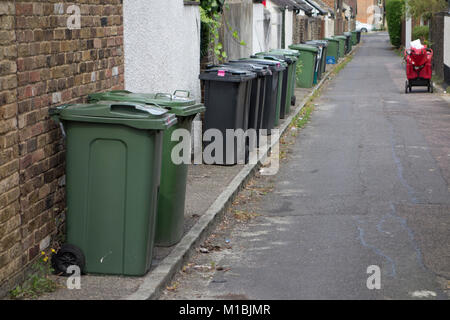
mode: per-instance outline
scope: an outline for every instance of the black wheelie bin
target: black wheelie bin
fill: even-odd
[[[203,126],[204,133],[203,152],[203,161],[207,164],[228,165],[243,164],[248,162],[249,148],[243,136],[248,128],[252,83],[256,76],[254,72],[245,69],[232,66],[218,66],[207,69],[198,76],[204,83],[204,103],[206,108]]]

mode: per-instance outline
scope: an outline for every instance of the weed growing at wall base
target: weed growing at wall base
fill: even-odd
[[[53,280],[49,277],[54,271],[51,266],[50,261],[50,255],[43,251],[42,250],[41,255],[38,259],[32,266],[32,273],[26,281],[21,285],[16,286],[13,290],[10,291],[10,297],[13,299],[23,299],[30,298],[34,299],[43,294],[55,291],[58,286],[57,282]],[[52,248],[52,254],[54,251]]]

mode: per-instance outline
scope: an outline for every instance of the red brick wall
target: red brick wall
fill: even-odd
[[[375,8],[370,6],[377,6],[378,2],[377,0],[358,0],[358,5],[357,20],[361,22],[362,23],[367,23],[372,24],[373,22],[374,12]],[[370,18],[371,22],[367,20]]]
[[[23,278],[23,271],[39,253],[41,241],[56,234],[58,225],[64,220],[64,145],[59,128],[48,117],[48,107],[70,102],[84,102],[88,93],[98,91],[123,88],[123,32],[121,0],[37,1],[36,0],[0,1],[0,147],[0,296]],[[69,31],[67,7],[74,4],[81,8],[81,29]]]

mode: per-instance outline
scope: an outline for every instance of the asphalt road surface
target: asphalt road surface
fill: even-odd
[[[229,269],[217,271],[204,275],[195,272],[179,277],[176,290],[168,291],[162,297],[168,299],[184,298],[315,299],[447,299],[448,280],[450,276],[450,101],[441,95],[427,93],[425,88],[414,88],[412,93],[404,94],[405,74],[403,62],[390,47],[386,32],[363,37],[363,44],[357,51],[353,59],[326,87],[315,101],[317,105],[309,123],[301,131],[292,147],[289,160],[282,164],[278,175],[273,177],[273,189],[261,201],[257,217],[247,224],[238,226],[230,231],[229,240],[233,245],[233,250],[224,250],[208,258]],[[380,272],[380,288],[368,289],[368,279],[379,266]],[[190,267],[199,262],[194,260]]]

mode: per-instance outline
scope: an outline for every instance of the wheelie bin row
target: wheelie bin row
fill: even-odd
[[[49,110],[50,117],[61,125],[66,145],[66,242],[52,257],[52,265],[57,273],[68,275],[68,268],[73,265],[79,266],[81,272],[138,276],[144,274],[150,269],[154,246],[170,246],[176,244],[183,236],[187,167],[185,163],[175,164],[171,157],[173,148],[179,142],[170,140],[175,129],[184,129],[189,132],[194,115],[205,111],[205,106],[190,98],[188,92],[179,90],[172,94],[163,93],[141,94],[121,90],[89,94],[89,103],[63,105]],[[287,72],[288,62],[293,66],[294,59],[279,60],[276,55],[262,54],[254,57],[238,60],[207,70],[200,75],[205,84],[205,101],[206,109],[203,129],[218,128],[226,137],[226,129],[273,129],[282,106],[286,113],[286,101],[291,102],[291,97],[282,96],[283,85],[290,95],[293,90],[290,77],[295,75]],[[234,152],[224,149],[223,155],[218,164],[236,164],[241,150],[236,143]],[[250,145],[246,145],[242,156],[248,157]]]
[[[326,68],[328,52],[329,42],[326,38],[325,40],[311,40],[301,44],[294,44],[289,46],[290,49],[298,50],[301,54],[302,59],[300,59],[298,76],[297,81],[297,85],[302,88],[310,88],[320,80],[322,79],[322,75],[326,72]]]
[[[339,59],[344,57],[344,56],[352,51],[352,47],[360,43],[361,31],[352,31],[350,32],[344,32],[343,35],[339,35],[325,38],[328,42],[328,50],[327,63],[332,64],[336,63]]]
[[[82,272],[139,276],[144,274],[150,269],[154,246],[171,246],[179,242],[183,234],[187,170],[187,163],[174,163],[172,152],[179,141],[172,141],[172,135],[176,129],[184,129],[189,134],[194,116],[204,112],[203,132],[213,129],[218,130],[224,138],[233,140],[233,149],[229,150],[225,140],[221,150],[214,149],[212,162],[203,161],[207,164],[230,165],[248,162],[250,152],[259,146],[260,135],[267,135],[291,112],[291,105],[295,105],[295,86],[309,88],[321,78],[326,69],[327,57],[334,54],[338,60],[341,53],[341,40],[333,38],[292,45],[287,49],[276,49],[260,53],[206,69],[199,77],[204,84],[204,105],[196,102],[187,91],[178,90],[173,93],[136,93],[120,90],[91,94],[87,104],[67,104],[49,110],[50,117],[60,124],[66,142],[66,242],[52,258],[52,266],[59,273],[68,274],[67,270],[70,265],[78,265]],[[246,138],[244,146],[240,145],[236,135],[227,136],[228,129],[247,131],[253,128],[256,139]],[[203,141],[203,152],[215,141]]]
[[[298,51],[287,49],[276,49],[271,51],[257,53],[249,57],[233,60],[221,65],[211,66],[199,75],[204,85],[204,99],[206,108],[203,125],[204,133],[214,128],[220,132],[224,140],[221,150],[213,149],[216,141],[204,139],[203,145],[204,151],[213,152],[213,156],[209,164],[224,165],[231,165],[248,163],[250,153],[259,146],[260,135],[270,135],[272,129],[279,125],[279,119],[284,119],[290,112],[291,105],[296,103],[294,94],[297,62],[300,55]],[[228,130],[242,130],[245,134],[244,144],[238,134],[234,135],[227,135]]]
[[[78,265],[82,272],[103,274],[144,275],[151,266],[154,246],[170,246],[176,244],[183,236],[187,167],[185,163],[176,164],[171,157],[174,147],[178,142],[171,139],[173,131],[184,128],[189,133],[194,115],[205,111],[205,106],[190,98],[188,92],[179,90],[172,94],[163,93],[139,94],[123,90],[89,94],[89,103],[63,105],[49,110],[51,118],[60,124],[66,139],[66,217],[66,242],[52,257],[52,267],[59,273],[68,274],[68,266]],[[205,103],[208,107],[205,113],[204,130],[211,128],[219,129],[226,137],[226,129],[273,129],[282,104],[284,112],[291,97],[282,96],[283,83],[287,93],[292,94],[293,88],[290,77],[295,74],[285,72],[289,64],[293,66],[296,58],[280,60],[281,55],[278,51],[279,56],[266,54],[231,62],[226,65],[210,69],[200,75],[205,83]],[[241,149],[236,144],[234,152],[224,149],[223,155],[218,164],[235,164]],[[242,157],[248,157],[250,145],[246,145]]]

